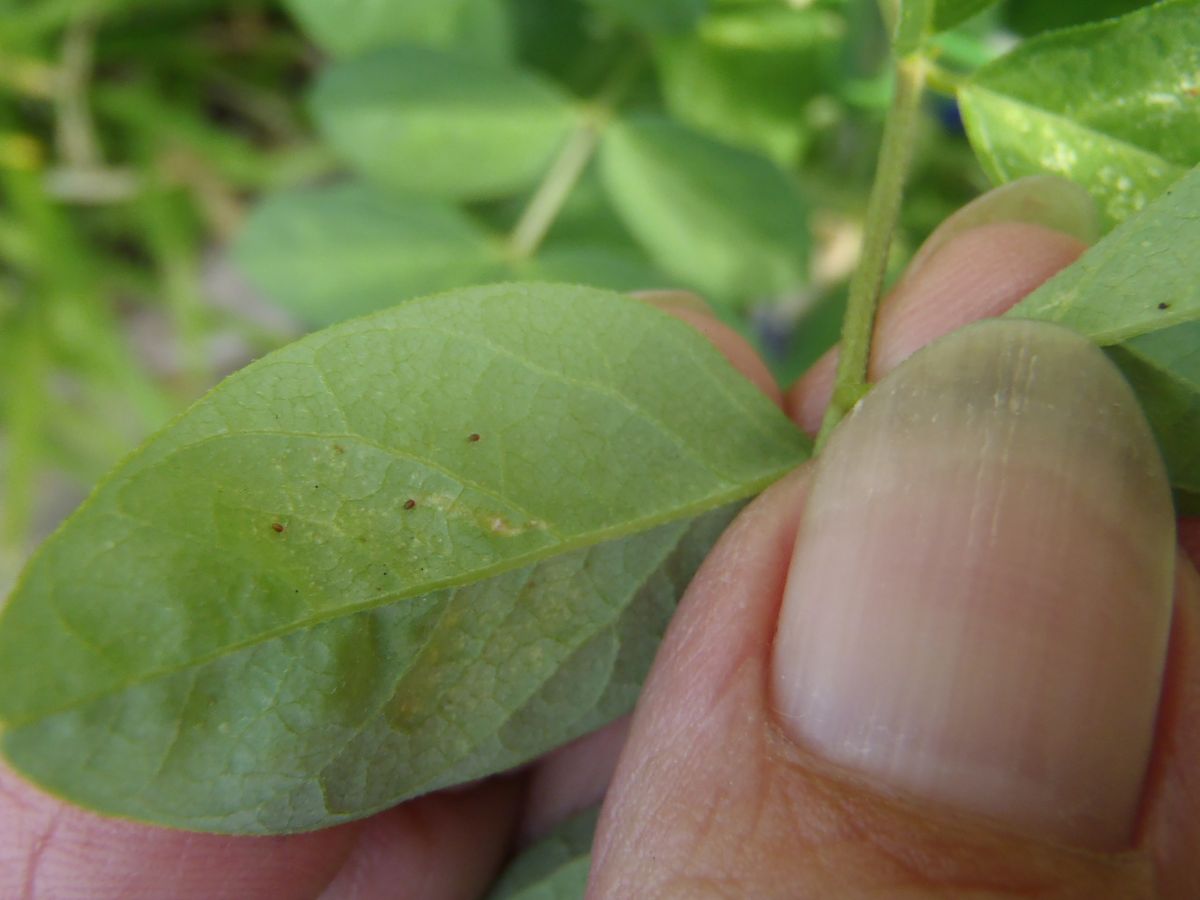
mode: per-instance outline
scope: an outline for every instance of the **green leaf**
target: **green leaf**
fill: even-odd
[[[457,47],[488,59],[503,59],[508,55],[510,39],[507,11],[501,0],[438,0],[434,2],[412,2],[408,0],[284,0],[285,5],[317,44],[334,56],[351,56],[397,43],[412,43],[444,48]]]
[[[832,63],[845,30],[845,18],[827,9],[762,6],[718,11],[706,16],[694,33],[678,38],[658,41],[656,57],[668,109],[681,120],[735,144],[765,153],[785,166],[796,163],[805,139],[805,109],[821,86],[823,68]]]
[[[396,189],[455,199],[483,199],[517,191],[532,184],[543,172],[574,123],[575,113],[564,93],[532,74],[450,53],[412,46],[392,48],[327,67],[312,96],[312,110],[325,137],[346,162],[369,178]]]
[[[646,117],[616,123],[606,134],[601,149],[602,174],[616,208],[632,232],[664,271],[718,299],[742,299],[780,294],[806,281],[809,237],[805,204],[793,179],[766,158],[717,141],[665,119]]]
[[[308,324],[324,325],[385,308],[418,295],[507,278],[510,271],[497,242],[458,208],[436,199],[394,196],[360,183],[350,183],[276,193],[258,205],[234,245],[235,258],[252,282],[279,305]]]
[[[487,896],[486,900],[584,900],[591,863],[591,850],[599,812],[598,807],[579,813],[560,825],[544,838],[521,853],[508,867]]]
[[[524,267],[525,277],[538,280],[582,284],[622,291],[650,290],[677,287],[678,281],[662,274],[640,254],[622,246],[597,243],[580,243],[557,241],[548,244]]]
[[[980,70],[959,92],[959,100],[970,140],[990,176],[998,182],[1040,172],[1062,174],[1092,191],[1110,227],[1138,211],[1200,159],[1200,0],[1169,0],[1121,18],[1045,35],[1032,40]]]
[[[1003,7],[1003,18],[1006,24],[1019,34],[1028,36],[1049,30],[1064,28],[1119,16],[1150,5],[1154,0],[1059,0],[1053,3],[1047,3],[1043,0],[1008,0]]]
[[[947,30],[980,13],[984,10],[996,4],[997,0],[937,0],[933,5],[932,20],[932,29],[936,32]]]
[[[10,764],[47,790],[102,812],[198,830],[270,834],[317,828],[377,811],[409,797],[518,765],[629,710],[677,597],[737,505],[805,458],[809,442],[698,333],[654,308],[620,295],[583,288],[507,284],[421,299],[308,336],[232,376],[118,468],[31,561],[0,620],[0,743]]]
[[[704,13],[709,0],[586,0],[590,5],[619,21],[639,31],[650,33],[679,33],[693,27]]]
[[[1200,255],[1194,251],[1200,243],[1200,169],[1195,169],[1156,202],[1116,230],[1011,310],[1011,315],[1054,322],[1074,328],[1106,349],[1136,390],[1161,446],[1181,512],[1200,515]]]

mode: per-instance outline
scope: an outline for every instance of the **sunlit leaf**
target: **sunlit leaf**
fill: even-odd
[[[987,171],[997,181],[1006,181],[1043,171],[1063,175],[1090,189],[1110,226],[1137,212],[1200,159],[1200,0],[1168,0],[1124,17],[1034,38],[981,70],[958,93],[969,137]]]

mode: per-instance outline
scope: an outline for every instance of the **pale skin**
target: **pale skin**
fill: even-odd
[[[1200,584],[1191,561],[1178,566],[1174,621],[1152,760],[1130,846],[1118,853],[1087,852],[1005,831],[994,825],[894,796],[831,766],[787,736],[773,711],[768,685],[775,620],[810,473],[805,467],[773,487],[747,509],[715,549],[681,603],[635,715],[513,774],[413,801],[367,820],[316,833],[276,838],[243,838],[184,833],[102,818],[59,803],[0,768],[0,896],[8,898],[312,898],[472,898],[481,896],[508,855],[575,811],[608,796],[597,838],[589,897],[906,897],[983,897],[1180,898],[1200,896]],[[873,375],[883,375],[918,347],[968,321],[1000,314],[1082,251],[1077,240],[1034,226],[1009,224],[969,231],[951,241],[891,295],[880,318]],[[735,365],[808,431],[817,429],[833,370],[825,359],[782,396],[749,346],[705,312],[675,306],[671,311],[703,332]],[[1200,528],[1181,522],[1181,560],[1200,560]]]

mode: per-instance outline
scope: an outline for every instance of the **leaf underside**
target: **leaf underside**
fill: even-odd
[[[261,360],[229,379],[124,463],[33,559],[0,619],[0,715],[3,752],[15,767],[51,791],[103,812],[198,830],[269,834],[315,828],[363,815],[426,791],[510,768],[630,709],[677,596],[737,505],[805,458],[808,441],[700,335],[656,309],[621,296],[582,287],[503,285],[426,298],[319,332]]]

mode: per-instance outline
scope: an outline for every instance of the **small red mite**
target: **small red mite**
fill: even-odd
[[[477,433],[473,433],[468,436],[468,442],[477,442],[481,440],[481,435]]]
[[[409,510],[413,509],[416,505],[416,501],[412,499],[408,499],[403,505],[403,509]]]
[[[285,526],[281,523],[272,523],[272,530],[277,533],[281,533],[285,530]]]

